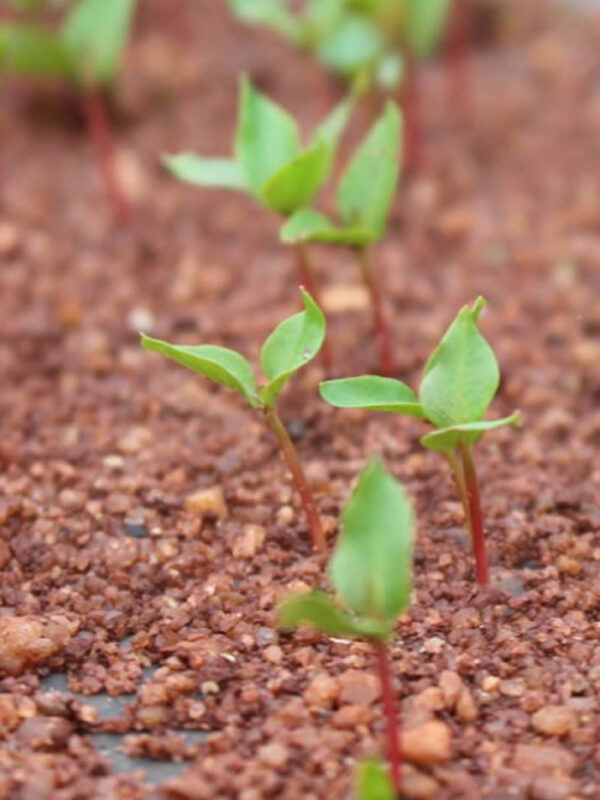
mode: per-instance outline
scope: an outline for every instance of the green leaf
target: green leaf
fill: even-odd
[[[239,353],[227,348],[209,345],[190,346],[180,345],[175,345],[141,334],[141,342],[143,347],[166,356],[191,370],[208,378],[221,386],[232,389],[242,395],[254,408],[262,405],[257,393],[254,374],[250,365]]]
[[[72,66],[69,53],[65,48],[61,38],[50,31],[35,26],[15,24],[0,25],[0,68],[5,70],[14,75],[21,75],[37,77],[52,77],[56,78],[69,77],[72,71]]]
[[[329,565],[330,577],[335,588],[349,608],[358,615],[391,623],[409,606],[412,583],[412,559],[413,517],[410,503],[402,486],[376,461],[372,461],[362,472],[353,495],[343,510],[341,522],[341,531],[335,551]]]
[[[396,794],[390,777],[388,768],[379,762],[375,761],[365,761],[360,764],[358,772],[357,789],[358,800],[396,800]]]
[[[65,44],[72,54],[79,80],[94,85],[109,84],[114,80],[124,48],[127,42],[135,6],[135,0],[79,0],[63,27],[62,36]]]
[[[263,345],[261,352],[261,367],[270,381],[260,394],[264,404],[272,406],[290,376],[307,363],[318,353],[324,340],[326,331],[325,316],[307,291],[301,290],[305,310],[283,321],[269,336]]]
[[[328,145],[323,141],[319,141],[309,149],[303,151],[296,156],[287,164],[269,178],[260,190],[260,199],[271,209],[284,215],[288,215],[309,204],[327,176],[330,165],[330,151]]]
[[[317,52],[317,56],[322,63],[340,73],[350,75],[365,65],[374,63],[383,51],[385,46],[384,39],[375,25],[368,20],[358,15],[346,14],[340,25],[322,43]]]
[[[340,215],[346,224],[364,228],[373,231],[374,238],[379,238],[383,233],[395,191],[400,168],[402,120],[400,111],[394,103],[389,102],[381,116],[373,125],[341,179],[337,199]]]
[[[363,246],[371,242],[373,238],[372,232],[361,228],[339,228],[332,224],[327,217],[311,208],[299,209],[280,227],[280,240],[286,244],[295,244],[301,242],[317,242],[329,244],[338,244],[353,247]]]
[[[481,438],[486,431],[496,429],[508,425],[520,426],[522,422],[521,414],[517,411],[510,416],[496,420],[467,423],[439,429],[427,434],[421,438],[421,443],[428,449],[439,452],[445,452],[455,448],[461,444],[474,444]]]
[[[408,42],[413,53],[420,58],[425,58],[431,55],[440,43],[448,18],[452,0],[409,0],[410,8],[408,17],[407,36]]]
[[[194,185],[243,191],[247,190],[242,171],[238,163],[232,159],[214,158],[207,159],[190,152],[183,152],[175,155],[164,155],[161,160],[163,164],[174,176],[180,180]]]
[[[321,397],[332,406],[343,408],[359,408],[423,417],[423,411],[419,402],[412,389],[402,382],[395,379],[371,375],[364,375],[351,378],[333,380],[322,382],[319,388]]]
[[[304,7],[303,20],[303,25],[305,29],[304,38],[304,45],[313,48],[317,46],[337,28],[344,17],[347,0],[307,0]]]
[[[289,11],[281,0],[227,0],[230,10],[240,19],[251,24],[261,24],[274,30],[293,42],[298,43],[301,38],[301,22]]]
[[[477,326],[479,315],[486,302],[479,297],[471,310],[467,305],[461,309],[426,364],[419,394],[426,418],[439,428],[445,428],[460,424],[478,421],[482,419],[496,393],[500,378],[498,365],[492,349],[480,333]]]
[[[327,173],[328,175],[334,161],[339,141],[344,131],[349,119],[354,103],[354,98],[350,96],[337,105],[333,110],[317,127],[314,132],[312,141],[315,143],[322,140],[326,143],[329,149],[329,157]]]
[[[278,625],[285,629],[292,629],[302,625],[309,624],[326,634],[332,636],[367,637],[384,638],[389,634],[389,626],[377,620],[360,619],[345,612],[335,605],[325,593],[317,591],[293,595],[282,602],[278,609]]]
[[[238,121],[235,143],[235,155],[243,171],[247,184],[258,197],[263,185],[277,172],[295,158],[300,149],[299,133],[295,120],[284,110],[254,88],[249,79],[244,76],[241,81]]]

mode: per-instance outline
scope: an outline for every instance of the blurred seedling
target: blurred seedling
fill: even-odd
[[[0,71],[8,75],[64,80],[76,86],[82,98],[82,107],[88,129],[95,146],[107,193],[117,220],[125,223],[131,219],[131,209],[116,176],[113,136],[105,106],[105,94],[114,83],[129,35],[135,8],[136,0],[78,0],[57,32],[38,25],[16,22],[0,25]]]
[[[373,461],[362,471],[354,493],[342,512],[340,536],[327,570],[336,596],[320,591],[292,595],[281,604],[278,611],[280,627],[288,630],[308,623],[331,637],[360,638],[370,640],[375,652],[386,727],[387,753],[389,764],[389,779],[396,795],[401,793],[402,752],[399,731],[399,720],[387,642],[392,635],[398,618],[409,606],[412,587],[413,514],[410,503],[403,488],[377,461]],[[362,783],[373,788],[376,777],[362,773]],[[379,778],[387,779],[387,772],[379,768]],[[370,767],[367,771],[372,774],[376,767]],[[364,793],[363,797],[375,797]]]
[[[262,205],[287,219],[297,211],[309,205],[330,174],[339,140],[347,122],[352,106],[352,99],[341,102],[316,129],[306,146],[302,146],[298,125],[291,115],[263,94],[256,90],[249,79],[243,76],[240,84],[237,127],[234,139],[234,154],[229,158],[205,158],[190,152],[163,156],[163,163],[177,179],[199,186],[239,191],[248,194]],[[319,294],[308,250],[304,242],[299,242],[296,247],[301,282],[319,303]],[[325,360],[328,366],[331,360],[326,356]],[[327,343],[323,353],[327,355]]]
[[[399,796],[394,788],[389,770],[387,766],[375,760],[366,760],[359,764],[357,772],[357,800],[398,800]]]
[[[385,33],[372,12],[371,2],[350,2],[346,0],[307,0],[300,11],[296,12],[280,0],[228,0],[228,4],[234,15],[247,23],[261,25],[275,31],[298,48],[309,52],[322,64],[349,82],[356,93],[366,92],[374,83],[386,88],[398,81],[402,73],[402,58],[388,46]]]
[[[188,346],[171,344],[142,334],[141,339],[144,348],[160,353],[220,385],[233,390],[242,396],[250,406],[263,414],[266,424],[275,436],[293,479],[304,509],[314,548],[321,551],[326,550],[326,542],[312,490],[305,475],[295,447],[277,411],[277,399],[292,375],[313,359],[320,349],[325,338],[326,328],[324,315],[307,291],[301,290],[304,310],[280,323],[262,345],[260,360],[267,382],[258,388],[251,365],[240,353],[227,348],[210,345]]]
[[[478,330],[478,318],[486,302],[480,296],[471,309],[467,305],[461,309],[427,362],[418,396],[402,381],[368,375],[324,382],[320,387],[321,396],[332,405],[338,407],[371,409],[423,418],[435,428],[421,438],[421,443],[428,449],[442,453],[450,465],[471,535],[477,580],[482,586],[489,583],[489,572],[480,495],[472,448],[486,432],[507,425],[521,425],[521,416],[519,411],[499,420],[484,420],[484,416],[498,389],[500,377],[498,365],[493,350]]]
[[[313,242],[346,246],[351,248],[356,255],[363,280],[369,294],[379,351],[380,369],[383,375],[391,375],[394,371],[390,328],[384,306],[384,302],[370,256],[370,246],[383,236],[396,188],[402,160],[402,116],[397,106],[389,101],[385,109],[372,126],[341,177],[337,188],[336,205],[342,225],[336,225],[322,213],[311,208],[301,208],[288,219],[281,228],[280,237],[283,242],[297,247]]]

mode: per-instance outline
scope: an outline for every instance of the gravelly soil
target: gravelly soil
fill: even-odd
[[[260,86],[296,112],[308,131],[341,92],[317,66],[268,34],[239,27],[215,0],[196,0],[189,28],[158,31],[150,8],[129,58],[119,97],[123,177],[138,209],[133,228],[114,231],[87,142],[78,129],[49,119],[57,103],[15,88],[3,103],[12,110],[2,121],[2,217],[0,221],[0,425],[0,604],[0,735],[0,798],[46,798],[348,798],[356,758],[381,752],[383,729],[367,644],[327,641],[313,633],[281,634],[274,629],[274,607],[285,590],[323,583],[323,558],[311,555],[305,525],[276,449],[259,417],[225,393],[138,347],[138,329],[183,342],[211,342],[236,347],[256,363],[260,341],[298,303],[294,259],[276,243],[276,221],[242,197],[185,189],[159,170],[157,153],[188,148],[222,154],[231,139],[238,71],[246,69]],[[445,78],[436,65],[424,73],[427,123],[426,162],[420,174],[404,181],[386,239],[375,252],[392,314],[398,375],[416,386],[424,360],[459,306],[483,293],[489,303],[481,322],[500,359],[503,379],[494,414],[523,410],[525,428],[493,433],[476,448],[495,581],[491,590],[476,591],[462,515],[444,461],[420,448],[421,422],[330,409],[316,397],[321,365],[307,367],[282,402],[283,417],[294,432],[332,541],[340,509],[365,458],[378,452],[407,487],[419,512],[415,599],[393,645],[395,675],[407,730],[406,797],[560,800],[600,797],[599,703],[600,421],[600,189],[597,178],[600,108],[597,22],[561,17],[536,26],[515,45],[478,53],[473,63],[474,95],[471,123],[458,120],[448,104]],[[376,367],[368,308],[351,259],[324,249],[317,256],[337,375],[360,374]],[[151,790],[141,774],[113,775],[89,733],[125,735],[129,755],[190,761],[189,770]],[[66,671],[71,692],[137,696],[120,714],[106,721],[80,699],[41,686],[42,676]],[[367,124],[366,110],[359,109],[343,149],[347,151]],[[209,510],[199,515],[188,498],[203,489]],[[201,741],[178,735],[190,730],[210,733]],[[140,688],[146,666],[158,668]]]

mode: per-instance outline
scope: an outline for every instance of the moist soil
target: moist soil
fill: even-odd
[[[323,557],[311,553],[306,524],[275,444],[259,416],[233,395],[139,347],[137,330],[184,343],[210,342],[237,348],[257,364],[260,343],[276,323],[299,307],[293,255],[277,242],[277,220],[242,196],[186,188],[160,170],[158,153],[187,149],[223,155],[229,149],[235,116],[237,74],[242,70],[298,115],[306,132],[343,93],[320,67],[269,33],[235,24],[216,0],[199,0],[169,17],[160,3],[146,4],[115,101],[120,173],[137,211],[131,228],[114,228],[90,145],[79,126],[62,121],[53,89],[14,87],[3,97],[0,244],[0,425],[0,665],[0,797],[19,800],[92,798],[350,799],[356,762],[383,753],[383,723],[369,644],[324,638],[314,632],[278,633],[274,608],[287,591],[326,583]],[[477,589],[464,521],[445,461],[419,445],[421,421],[331,408],[317,398],[324,367],[317,360],[297,375],[280,406],[315,490],[330,542],[334,543],[339,512],[365,459],[377,454],[406,486],[418,512],[414,601],[392,643],[393,669],[406,732],[406,797],[567,800],[600,797],[600,186],[597,177],[600,133],[600,27],[595,20],[542,8],[532,19],[516,4],[500,43],[472,53],[470,108],[461,110],[452,102],[445,71],[435,64],[422,71],[426,139],[423,167],[403,180],[386,238],[373,252],[391,316],[398,376],[417,387],[424,361],[460,305],[485,295],[482,329],[498,355],[503,378],[493,415],[523,411],[524,427],[491,432],[476,448],[493,577],[491,589]],[[378,368],[367,300],[352,259],[334,250],[314,251],[334,359],[333,376],[360,374]],[[371,110],[361,106],[343,143],[342,159],[366,128]],[[123,775],[105,754],[108,740],[130,757]],[[163,766],[149,775],[136,768],[149,758]]]

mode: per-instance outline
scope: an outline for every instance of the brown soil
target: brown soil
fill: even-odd
[[[137,206],[136,224],[126,231],[113,228],[88,141],[76,130],[51,122],[20,95],[12,95],[2,125],[3,212],[0,222],[0,419],[0,604],[0,736],[0,798],[207,798],[337,800],[350,797],[355,760],[383,751],[383,726],[368,645],[276,631],[274,609],[283,592],[323,582],[323,558],[311,555],[305,524],[273,442],[257,415],[201,379],[139,348],[137,329],[180,341],[221,343],[239,349],[255,362],[263,336],[298,305],[294,259],[276,240],[276,221],[242,197],[185,188],[159,170],[158,153],[188,148],[223,154],[231,141],[238,72],[246,69],[262,88],[290,107],[309,128],[341,93],[322,70],[269,34],[236,25],[216,0],[195,0],[188,26],[159,29],[149,8],[133,47],[117,102],[125,111],[119,130],[124,178]],[[459,306],[482,294],[489,300],[482,327],[499,356],[504,380],[493,412],[524,411],[525,427],[492,433],[476,448],[495,588],[477,591],[460,508],[443,460],[419,447],[420,421],[333,410],[317,399],[320,364],[304,369],[282,403],[282,414],[296,437],[332,541],[350,484],[367,457],[378,452],[407,487],[419,512],[415,599],[391,649],[408,738],[407,797],[561,800],[600,797],[600,507],[600,188],[597,177],[600,118],[599,25],[565,17],[552,18],[516,46],[478,53],[473,64],[474,94],[471,123],[458,121],[448,106],[444,75],[435,65],[426,71],[426,163],[420,175],[404,182],[387,236],[376,254],[391,308],[399,376],[418,386],[420,366]],[[317,252],[337,375],[371,371],[377,363],[369,316],[354,264],[334,250]],[[189,771],[153,790],[137,774],[113,776],[86,734],[99,729],[128,732],[127,751],[159,758],[189,758]],[[135,692],[148,663],[160,667],[122,715],[105,723],[83,703],[39,688],[42,675],[66,670],[73,692]],[[212,734],[190,749],[172,731],[200,729]],[[213,509],[200,515],[187,498],[204,489],[212,490],[198,500]],[[364,131],[366,115],[360,111],[344,149]]]

